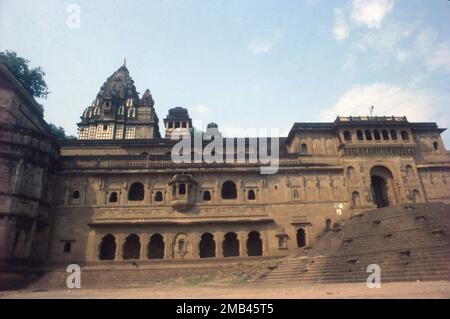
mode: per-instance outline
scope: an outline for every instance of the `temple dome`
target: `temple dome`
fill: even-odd
[[[95,99],[101,104],[106,100],[111,102],[114,106],[126,105],[127,100],[132,99],[135,104],[139,101],[139,96],[136,90],[133,79],[130,77],[129,72],[126,66],[123,65],[116,71],[105,81]]]

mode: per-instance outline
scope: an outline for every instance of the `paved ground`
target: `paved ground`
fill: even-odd
[[[82,289],[51,291],[18,291],[0,292],[0,298],[39,298],[43,299],[62,298],[81,298],[85,299],[106,298],[170,298],[183,299],[198,298],[202,299],[213,298],[235,298],[239,299],[252,298],[326,298],[441,298],[450,299],[450,282],[446,281],[430,282],[386,283],[379,288],[368,289],[365,284],[299,284],[295,285],[253,284],[219,285],[212,284],[175,286],[171,285],[157,285],[147,288],[109,289]]]

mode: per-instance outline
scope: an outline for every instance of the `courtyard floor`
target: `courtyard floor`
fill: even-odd
[[[380,288],[369,289],[365,284],[353,283],[331,284],[253,284],[249,283],[228,285],[212,284],[184,285],[170,285],[156,284],[150,287],[142,288],[98,289],[83,289],[40,291],[26,291],[28,290],[0,292],[0,298],[14,299],[23,298],[53,299],[58,298],[90,299],[117,298],[134,298],[167,299],[171,298],[178,299],[191,299],[226,298],[235,299],[258,298],[290,299],[317,298],[434,298],[450,299],[450,281],[437,281],[435,282],[411,282],[389,283],[382,284]]]

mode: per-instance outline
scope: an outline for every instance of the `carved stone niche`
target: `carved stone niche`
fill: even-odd
[[[193,178],[191,174],[180,173],[173,176],[169,184],[171,187],[171,205],[175,210],[183,212],[187,212],[195,206],[196,202],[196,195],[198,184]]]

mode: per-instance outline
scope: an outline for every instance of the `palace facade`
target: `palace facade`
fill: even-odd
[[[82,112],[78,139],[55,142],[46,132],[43,124],[27,128],[30,111],[42,122],[42,113],[10,75],[2,80],[0,102],[5,110],[1,114],[1,218],[2,236],[0,257],[6,260],[21,258],[61,263],[73,262],[82,263],[163,259],[167,260],[184,259],[288,255],[300,247],[310,246],[320,234],[346,221],[353,213],[380,207],[427,202],[450,202],[450,156],[441,139],[442,129],[435,123],[410,122],[404,117],[339,117],[328,123],[294,123],[287,137],[279,137],[279,168],[275,174],[261,174],[260,163],[245,161],[218,163],[194,162],[174,163],[170,154],[177,141],[170,137],[181,130],[186,136],[192,133],[192,121],[186,108],[174,107],[164,119],[165,132],[161,133],[152,95],[148,89],[140,97],[124,64],[106,80],[92,104]],[[253,152],[251,138],[234,139],[227,137],[225,145],[244,145],[247,156]],[[212,122],[208,127],[219,131],[218,125]],[[9,73],[2,67],[2,76]]]

